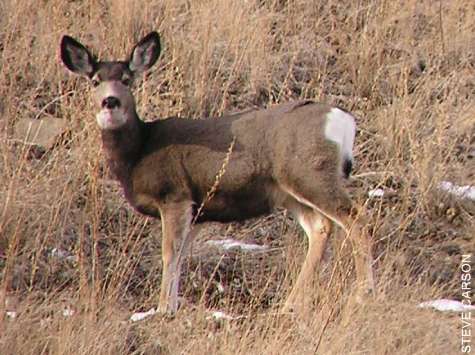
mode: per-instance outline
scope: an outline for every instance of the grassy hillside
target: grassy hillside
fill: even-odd
[[[436,298],[460,299],[460,255],[474,253],[475,202],[445,193],[437,187],[445,180],[461,185],[475,184],[475,3],[464,0],[440,1],[419,0],[395,1],[228,0],[188,1],[180,0],[118,1],[1,0],[0,5],[0,354],[314,354],[449,354],[460,351],[461,317],[416,308],[419,302]],[[81,40],[103,58],[125,58],[135,42],[152,29],[161,32],[163,51],[158,64],[135,89],[139,112],[145,121],[167,117],[208,117],[249,108],[262,108],[295,99],[308,98],[341,106],[357,115],[356,166],[350,189],[352,197],[368,208],[375,247],[377,295],[362,305],[347,303],[355,279],[350,249],[337,236],[326,254],[314,300],[303,318],[277,314],[296,277],[305,254],[306,242],[296,223],[285,216],[285,211],[241,224],[210,224],[203,228],[184,267],[182,308],[173,320],[156,316],[138,323],[128,322],[131,313],[155,307],[160,284],[160,222],[140,216],[126,203],[117,184],[107,174],[86,81],[69,74],[58,59],[60,37],[66,33]],[[206,240],[228,238],[254,242],[270,246],[264,253],[223,252],[206,244]],[[208,310],[220,310],[240,319],[213,321]],[[386,192],[382,198],[370,198],[368,192],[378,187]],[[6,317],[6,311],[16,311],[16,318]],[[42,124],[42,133],[30,132]]]

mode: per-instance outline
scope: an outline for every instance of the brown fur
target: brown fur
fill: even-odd
[[[105,117],[114,117],[104,107],[105,94],[117,93],[121,112],[125,112],[126,123],[118,129],[102,129],[103,147],[113,173],[122,184],[127,200],[140,212],[162,219],[163,237],[162,247],[163,273],[159,307],[161,311],[174,313],[177,308],[177,298],[181,261],[190,242],[190,222],[242,220],[268,213],[275,207],[285,207],[295,214],[310,239],[309,252],[297,282],[286,303],[287,309],[297,304],[299,295],[312,277],[313,271],[319,261],[333,221],[343,227],[356,247],[356,262],[358,277],[363,287],[372,289],[371,244],[362,227],[352,215],[352,204],[341,184],[343,166],[337,145],[324,137],[325,116],[333,107],[309,101],[301,101],[278,105],[266,110],[254,110],[213,119],[199,120],[172,118],[144,123],[137,115],[132,94],[124,80],[134,74],[129,68],[138,68],[139,73],[149,68],[157,59],[158,34],[152,32],[134,47],[131,57],[135,61],[132,66],[126,62],[96,62],[84,46],[66,36],[62,43],[62,60],[68,68],[100,82],[94,97],[100,111],[107,111]],[[234,143],[233,147],[214,195],[209,201],[205,200]],[[204,201],[202,213],[196,215]]]
[[[213,198],[205,204],[203,212],[198,221],[214,220],[219,221],[240,220],[270,212],[279,203],[279,182],[288,185],[300,184],[305,177],[299,177],[288,173],[300,165],[308,165],[312,173],[312,180],[318,180],[320,175],[333,174],[332,179],[337,179],[338,169],[335,163],[338,159],[336,146],[322,137],[323,113],[327,112],[328,106],[306,102],[280,105],[266,111],[255,111],[207,120],[195,120],[171,118],[144,124],[135,123],[144,132],[141,137],[139,131],[133,132],[133,126],[126,127],[128,133],[116,132],[107,135],[121,135],[124,139],[144,142],[135,164],[130,162],[130,156],[124,156],[124,164],[118,164],[131,171],[130,178],[123,182],[129,201],[140,210],[157,217],[159,206],[169,200],[175,201],[184,199],[193,201],[198,207],[215,181],[215,177],[222,165],[231,142],[236,139],[225,174],[219,182],[218,189]],[[130,146],[132,142],[123,141],[116,147],[105,146],[112,156],[120,146]],[[312,144],[302,146],[294,144],[296,134]],[[325,152],[323,158],[315,153],[319,151]],[[314,122],[305,122],[309,116]],[[125,176],[125,171],[117,174]],[[295,127],[301,127],[297,133]]]

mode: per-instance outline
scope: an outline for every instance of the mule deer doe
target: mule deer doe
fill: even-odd
[[[62,37],[60,52],[62,61],[70,71],[88,77],[94,87],[93,96],[98,111],[96,118],[101,131],[103,147],[111,170],[122,186],[127,200],[141,213],[162,219],[162,249],[163,271],[158,311],[172,313],[177,311],[180,271],[183,258],[189,246],[192,221],[199,223],[207,221],[236,221],[268,213],[275,207],[283,207],[293,213],[309,239],[308,252],[297,280],[284,306],[286,310],[295,307],[320,260],[333,223],[343,228],[348,234],[354,248],[356,272],[360,291],[374,291],[370,239],[362,227],[363,219],[352,204],[342,186],[342,180],[350,174],[355,125],[353,116],[338,108],[309,101],[302,101],[278,105],[266,110],[254,110],[213,119],[201,120],[174,118],[145,122],[139,118],[131,88],[132,80],[153,66],[160,54],[160,39],[157,32],[152,32],[135,45],[127,61],[97,61],[87,48],[69,36]],[[225,158],[229,158],[214,197],[201,206],[214,182]]]

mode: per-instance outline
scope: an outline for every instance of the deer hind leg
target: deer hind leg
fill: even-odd
[[[192,217],[192,204],[188,202],[170,204],[161,209],[162,231],[162,257],[163,265],[161,286],[158,310],[160,313],[173,314],[178,310],[178,295],[182,261],[188,249],[191,240],[190,233],[190,229]]]
[[[366,228],[367,220],[364,211],[362,207],[358,208],[352,205],[348,198],[348,202],[344,203],[343,207],[330,212],[335,221],[342,226],[348,237],[351,243],[355,265],[357,281],[357,296],[361,300],[367,295],[374,294],[375,288],[373,270],[372,243],[371,239]]]
[[[302,204],[307,206],[320,213],[344,229],[352,243],[358,287],[358,296],[362,296],[375,291],[372,263],[372,242],[367,232],[363,226],[366,224],[366,218],[362,209],[357,209],[352,203],[345,191],[339,186],[335,187],[335,181],[330,181],[327,183],[320,181],[318,190],[314,193],[295,191],[289,188],[285,188],[286,191]]]
[[[283,309],[284,313],[295,308],[302,308],[306,304],[311,292],[311,286],[315,278],[316,270],[321,261],[322,256],[324,252],[327,240],[332,231],[332,221],[314,210],[304,206],[292,211],[295,215],[300,225],[304,230],[308,238],[308,251],[300,272],[291,292],[286,301]]]

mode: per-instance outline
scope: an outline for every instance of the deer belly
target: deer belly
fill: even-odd
[[[200,211],[200,206],[203,205],[200,216],[197,218],[198,222],[211,221],[225,222],[236,221],[240,221],[272,212],[271,211],[271,204],[269,199],[263,188],[260,192],[252,190],[253,191],[239,191],[231,193],[217,192],[213,197],[203,204],[199,202],[196,206],[196,212]]]

